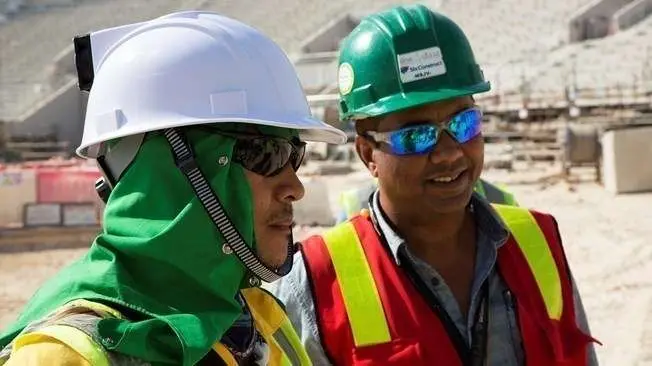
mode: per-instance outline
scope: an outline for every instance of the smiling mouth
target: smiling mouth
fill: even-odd
[[[461,170],[461,171],[447,175],[440,176],[433,178],[427,180],[430,182],[441,184],[451,183],[459,179],[466,171],[467,170]]]

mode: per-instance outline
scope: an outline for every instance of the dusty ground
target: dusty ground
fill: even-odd
[[[648,245],[652,240],[652,193],[614,196],[598,185],[590,182],[568,184],[545,178],[550,172],[530,168],[527,173],[509,174],[502,172],[489,172],[485,175],[491,180],[508,183],[522,205],[553,213],[557,217],[565,243],[568,256],[581,292],[594,335],[605,344],[597,348],[601,365],[652,365],[652,245]],[[53,275],[59,268],[80,255],[84,250],[66,249],[26,253],[0,254],[0,329],[14,318],[22,305],[43,281]],[[329,177],[329,186],[337,190],[363,178],[359,172],[348,177]],[[301,237],[320,228],[297,228],[297,237]]]

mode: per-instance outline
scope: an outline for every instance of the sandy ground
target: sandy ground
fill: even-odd
[[[652,193],[616,196],[607,192],[600,186],[589,181],[568,184],[545,178],[551,171],[528,169],[526,173],[512,174],[491,170],[484,175],[492,181],[508,183],[522,205],[551,213],[557,217],[573,272],[578,284],[594,335],[605,345],[597,348],[601,365],[652,365],[652,245],[648,245],[652,237]],[[67,249],[24,253],[0,254],[0,328],[6,326],[16,315],[22,305],[44,280],[50,277],[61,267],[83,253],[81,249]],[[346,176],[327,177],[329,186],[336,191],[364,178],[364,174],[359,172]],[[297,228],[296,237],[301,238],[321,228]]]

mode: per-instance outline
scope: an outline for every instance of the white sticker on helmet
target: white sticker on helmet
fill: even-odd
[[[441,75],[446,73],[446,66],[443,60],[442,54],[439,47],[432,47],[398,55],[397,55],[400,77],[402,83],[407,83],[425,79]]]

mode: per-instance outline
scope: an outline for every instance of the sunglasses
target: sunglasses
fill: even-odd
[[[258,134],[238,133],[222,131],[215,129],[210,129],[210,132],[234,138],[236,141],[233,152],[232,160],[251,172],[267,177],[271,177],[277,175],[290,163],[295,173],[299,168],[304,158],[306,144],[296,137],[289,139]]]
[[[432,123],[426,123],[407,127],[392,131],[385,132],[369,131],[364,134],[377,142],[383,142],[389,145],[394,155],[414,155],[430,153],[434,150],[443,130],[447,131],[454,140],[461,144],[468,142],[480,134],[483,114],[480,109],[476,107],[463,110],[452,117],[452,118],[442,125],[436,125]]]

